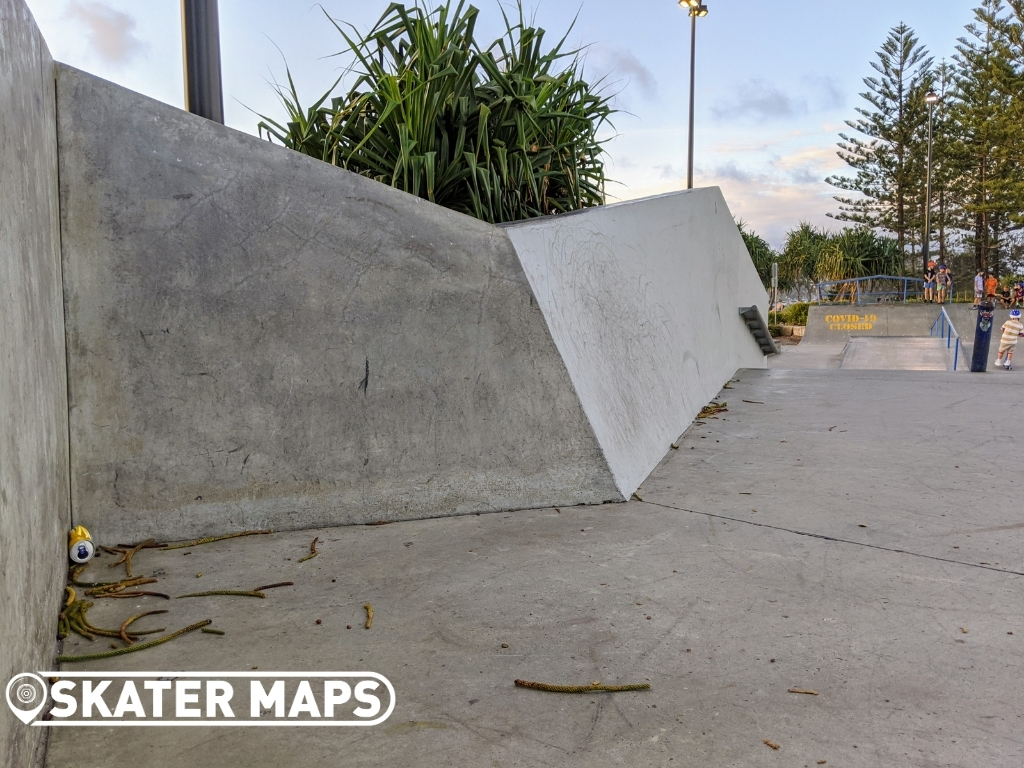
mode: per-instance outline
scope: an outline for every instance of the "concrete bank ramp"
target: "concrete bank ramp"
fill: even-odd
[[[952,365],[952,358],[938,338],[930,338],[931,329],[940,312],[938,305],[900,305],[853,306],[810,306],[805,334],[798,346],[783,346],[781,355],[770,360],[769,367],[779,369],[831,369],[848,368],[878,370],[949,370]]]
[[[627,499],[703,406],[740,367],[764,367],[764,358],[738,311],[757,304],[765,315],[768,301],[719,189],[695,190],[498,229],[381,184],[173,108],[69,67],[57,67],[60,196],[69,374],[73,516],[105,541],[184,538],[250,528],[292,529]]]
[[[931,328],[940,311],[938,306],[930,304],[912,305],[880,305],[865,306],[836,305],[830,306],[810,306],[807,325],[801,345],[844,343],[854,336],[901,337],[928,336]]]
[[[892,337],[855,337],[849,341],[842,355],[840,367],[844,369],[870,370],[946,371],[951,369],[951,364],[944,340],[940,338],[924,337],[920,338]]]
[[[725,201],[716,189],[668,195],[509,225],[506,231],[520,258],[553,337],[620,490],[628,497],[664,456],[666,449],[690,422],[733,374],[739,360],[752,360],[761,368],[764,360],[750,332],[736,333],[737,297],[748,296],[759,305],[762,289],[755,271],[749,269]]]

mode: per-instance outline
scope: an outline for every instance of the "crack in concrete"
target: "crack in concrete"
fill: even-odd
[[[730,521],[756,527],[779,531],[821,540],[854,545],[872,549],[906,555],[962,566],[1020,576],[1024,576],[1024,572],[1020,572],[992,566],[972,563],[888,547],[849,540],[831,536],[793,529],[705,512],[687,509],[651,501],[644,501],[640,503],[720,520]]]

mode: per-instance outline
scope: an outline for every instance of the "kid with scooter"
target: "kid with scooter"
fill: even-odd
[[[1024,335],[1024,325],[1021,321],[1021,309],[1011,309],[1010,317],[1002,326],[1002,334],[997,358],[995,362],[996,367],[1003,367],[1007,370],[1012,370],[1012,359],[1019,337]],[[1005,365],[1003,361],[1005,357]]]

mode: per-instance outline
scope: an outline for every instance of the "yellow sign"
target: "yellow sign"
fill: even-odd
[[[877,320],[877,315],[871,315],[844,314],[842,315],[826,315],[824,319],[829,326],[830,331],[872,330]]]

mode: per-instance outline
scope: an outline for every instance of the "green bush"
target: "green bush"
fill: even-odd
[[[778,315],[785,325],[806,326],[807,322],[810,304],[805,302],[797,302],[789,305]]]
[[[260,134],[292,149],[493,224],[600,206],[605,203],[604,140],[598,135],[611,124],[610,95],[584,78],[582,54],[563,47],[568,33],[551,47],[544,43],[544,30],[527,22],[518,3],[518,18],[504,15],[505,34],[488,44],[475,37],[478,10],[463,0],[443,0],[433,12],[417,1],[412,3],[393,2],[375,27],[363,36],[330,19],[342,37],[355,79],[345,94],[332,97],[334,86],[309,107],[301,102],[289,72],[288,87],[277,88],[287,116],[280,121],[265,117],[258,125]]]
[[[752,261],[765,288],[769,289],[771,282],[771,274],[772,262],[777,261],[778,256],[770,246],[766,240],[747,228],[747,224],[740,219],[737,224]]]
[[[769,324],[768,329],[771,336],[775,338],[778,338],[782,336],[782,326],[775,324]]]

